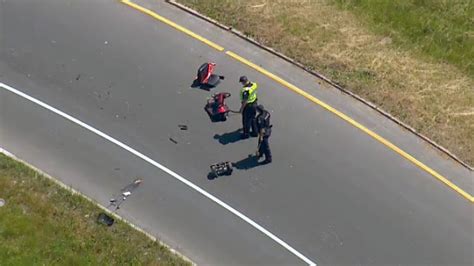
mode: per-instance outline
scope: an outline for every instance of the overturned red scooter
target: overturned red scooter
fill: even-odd
[[[224,76],[221,76],[213,74],[214,71],[217,64],[209,62],[203,64],[198,68],[196,80],[193,83],[193,87],[200,87],[204,89],[209,89],[217,86],[221,79],[224,79]]]

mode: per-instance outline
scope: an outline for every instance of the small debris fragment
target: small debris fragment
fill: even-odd
[[[114,219],[105,213],[100,213],[97,218],[97,222],[104,225],[111,226],[113,225],[114,221]]]
[[[188,129],[187,125],[178,125],[178,127],[182,130],[187,130]]]
[[[108,43],[108,41],[105,41],[104,44],[107,45]]]
[[[169,140],[174,143],[177,144],[178,144],[178,142],[172,138],[170,136]]]
[[[3,207],[5,204],[5,200],[0,198],[0,207]]]
[[[76,76],[76,81],[78,81],[80,79],[81,75],[82,74],[78,74],[77,78]]]

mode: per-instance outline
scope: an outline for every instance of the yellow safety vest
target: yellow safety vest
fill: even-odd
[[[244,93],[247,92],[248,94],[247,103],[252,103],[256,101],[257,99],[257,93],[258,87],[257,83],[251,83],[253,84],[249,87],[246,86],[241,89],[240,93],[240,97],[241,101],[244,101]]]

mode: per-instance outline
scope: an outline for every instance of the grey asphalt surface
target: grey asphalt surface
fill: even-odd
[[[114,1],[7,1],[0,1],[0,80],[87,123],[145,154],[208,191],[255,221],[318,264],[473,264],[473,213],[472,204],[428,174],[365,134],[340,119],[227,56],[145,15]],[[208,265],[287,265],[304,264],[301,260],[240,219],[165,173],[101,138],[56,115],[0,88],[0,146],[104,204],[111,196],[138,176],[145,181],[122,206],[120,214],[158,237],[199,264]],[[359,103],[331,88],[319,85],[313,77],[237,38],[161,2],[143,1],[142,5],[261,65],[344,112],[413,155],[473,195],[472,173],[441,155],[418,139]],[[211,123],[202,108],[210,92],[190,88],[198,66],[208,60],[217,62],[217,72],[226,77],[216,90],[233,92],[228,105],[238,108],[238,77],[243,73],[260,84],[260,102],[271,110],[274,133],[271,140],[275,163],[256,167],[244,160],[256,147],[256,139],[236,141],[234,131],[240,127],[240,117],[234,115],[225,123]],[[238,162],[239,167],[232,176],[209,180],[207,176],[209,165],[224,160]],[[188,131],[180,131],[178,124],[188,124]]]

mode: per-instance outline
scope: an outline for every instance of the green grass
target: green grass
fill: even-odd
[[[474,3],[470,0],[333,0],[343,9],[350,10],[366,21],[368,26],[380,34],[391,37],[396,44],[418,50],[424,54],[437,60],[455,65],[472,76],[474,75]]]
[[[473,29],[473,0],[467,0],[319,0],[177,0],[182,3],[206,15],[243,32],[264,44],[327,76],[347,89],[374,103],[386,111],[448,149],[470,165],[474,165],[474,124]]]
[[[102,211],[96,206],[81,196],[72,194],[28,167],[1,154],[0,155],[0,197],[6,201],[6,205],[0,208],[0,265],[7,265],[144,265],[190,265],[169,251],[166,247],[152,241],[143,234],[135,230],[123,222],[117,221],[113,226],[109,227],[96,223],[96,217]]]

